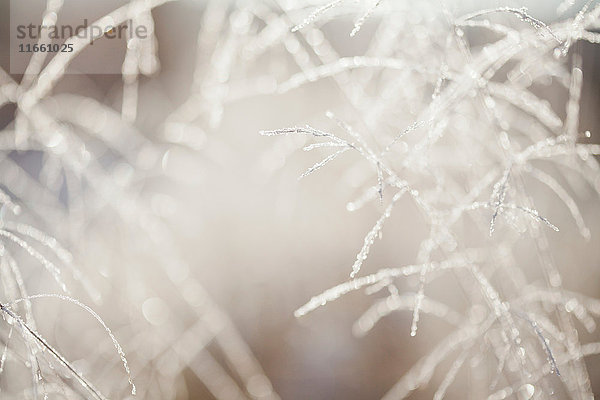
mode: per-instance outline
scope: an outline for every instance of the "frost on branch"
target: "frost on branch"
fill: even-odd
[[[302,317],[359,289],[376,298],[352,328],[359,337],[369,332],[382,319],[396,312],[412,312],[411,335],[416,335],[421,313],[443,320],[456,329],[400,379],[383,398],[403,399],[441,373],[434,399],[443,399],[454,384],[470,373],[474,382],[477,367],[484,364],[496,372],[478,391],[476,398],[504,399],[513,395],[544,398],[560,393],[563,397],[583,399],[593,397],[583,357],[597,346],[580,344],[576,328],[579,320],[588,331],[596,328],[592,302],[585,305],[561,286],[562,279],[549,240],[573,228],[587,241],[592,234],[582,210],[582,199],[591,188],[598,204],[600,175],[597,145],[582,143],[591,133],[578,131],[583,73],[577,41],[585,40],[596,44],[600,6],[587,2],[569,18],[547,24],[525,8],[503,7],[458,14],[452,4],[433,7],[372,1],[364,14],[341,1],[319,6],[292,30],[300,32],[311,24],[322,40],[305,48],[321,60],[290,75],[277,86],[281,94],[321,81],[331,82],[341,96],[334,113],[325,114],[336,124],[331,128],[288,128],[262,132],[268,135],[305,135],[310,139],[304,150],[323,152],[325,158],[306,172],[331,170],[336,176],[346,169],[366,171],[353,182],[359,193],[346,207],[350,212],[373,204],[380,215],[366,231],[355,261],[349,267],[351,279],[322,292],[297,309],[294,316]],[[361,273],[374,267],[367,259],[389,220],[406,221],[408,200],[416,207],[427,232],[415,252],[414,264]],[[368,16],[376,27],[363,54],[343,57],[336,53],[325,25],[337,17],[324,13],[333,8],[340,14],[358,15],[351,36],[356,35]],[[450,281],[451,276],[460,286],[445,285],[443,290],[461,293],[471,309],[456,310],[436,299],[441,294],[429,289],[436,280]],[[561,111],[535,88],[553,83],[564,98]],[[524,242],[535,255],[535,263],[516,248]],[[573,6],[575,2],[564,1],[557,7],[560,15]],[[545,278],[531,282],[528,274],[534,269]],[[561,206],[551,208],[542,194],[548,194]],[[345,164],[328,163],[344,153]],[[401,244],[405,237],[395,236],[394,241]],[[295,10],[286,10],[294,21]]]

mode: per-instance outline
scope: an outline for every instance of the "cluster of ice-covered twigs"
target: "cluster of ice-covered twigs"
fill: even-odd
[[[581,10],[571,10],[573,2],[561,3],[558,14],[568,11],[575,17],[563,17],[547,25],[523,8],[500,7],[457,16],[453,3],[367,1],[358,3],[340,0],[304,9],[304,14],[288,11],[297,36],[288,36],[286,46],[302,70],[278,86],[279,91],[288,91],[319,79],[331,79],[339,90],[344,104],[326,115],[333,121],[325,127],[299,126],[260,132],[269,136],[301,135],[313,140],[303,150],[325,154],[302,177],[331,168],[345,158],[344,168],[363,172],[343,175],[364,191],[346,207],[352,212],[371,202],[381,203],[381,216],[366,235],[349,272],[350,279],[315,296],[294,313],[299,318],[351,292],[386,293],[355,322],[354,331],[362,336],[382,318],[399,309],[412,312],[411,336],[416,336],[421,314],[429,313],[457,327],[389,389],[384,399],[402,399],[429,382],[444,367],[433,399],[442,399],[465,369],[474,386],[463,389],[477,398],[594,398],[583,358],[600,352],[600,343],[580,343],[576,326],[593,331],[600,313],[600,302],[565,290],[547,237],[561,234],[552,217],[535,207],[539,199],[527,189],[536,180],[561,202],[584,241],[592,235],[578,206],[578,198],[591,191],[600,196],[599,146],[581,143],[591,133],[578,130],[582,71],[576,44],[581,41],[600,43],[600,5],[588,1]],[[370,274],[361,274],[361,268],[389,218],[404,218],[400,200],[413,202],[428,233],[421,242],[413,265],[385,268]],[[341,15],[352,15],[357,23],[342,34],[360,37],[362,24],[372,21],[369,44],[362,56],[340,57],[328,42],[327,22]],[[465,310],[454,310],[427,290],[430,281],[452,275],[460,285],[444,288],[461,292],[471,306]],[[528,241],[540,279],[531,280],[525,272],[530,268],[514,248],[521,241]],[[559,110],[540,94],[539,86],[551,86],[566,99]],[[398,283],[417,276],[414,292],[406,293],[398,289]]]
[[[122,68],[122,96],[116,104],[55,90],[75,57],[88,45],[89,39],[69,38],[75,52],[57,54],[48,61],[45,53],[35,54],[20,82],[0,69],[0,105],[17,104],[14,121],[1,132],[0,295],[0,398],[175,398],[184,369],[196,375],[216,399],[277,398],[268,379],[227,316],[210,298],[179,252],[167,222],[174,200],[154,189],[163,177],[168,151],[179,146],[196,149],[220,123],[227,104],[257,95],[275,97],[321,80],[335,83],[343,101],[328,114],[335,128],[297,127],[263,132],[268,135],[301,135],[318,139],[304,149],[326,153],[323,159],[305,172],[307,176],[340,157],[352,161],[353,180],[365,192],[347,207],[352,211],[374,201],[383,212],[367,235],[351,270],[351,279],[315,297],[296,312],[299,317],[354,290],[365,289],[370,293],[386,293],[356,322],[355,331],[360,336],[395,309],[413,312],[412,335],[416,335],[421,313],[430,313],[456,326],[456,331],[444,339],[388,392],[388,399],[404,398],[429,381],[446,360],[452,360],[434,396],[440,400],[465,368],[480,382],[475,398],[550,397],[593,398],[583,357],[600,352],[600,343],[580,343],[575,326],[594,331],[600,308],[598,301],[564,290],[546,236],[561,234],[544,210],[538,210],[526,183],[536,179],[562,201],[584,240],[592,235],[578,207],[579,191],[600,191],[598,147],[581,143],[578,121],[582,76],[576,45],[579,41],[600,42],[598,6],[589,1],[579,13],[567,0],[558,9],[576,16],[547,25],[524,9],[507,7],[457,15],[451,2],[360,1],[340,0],[321,3],[283,0],[230,2],[208,1],[197,24],[197,61],[188,99],[175,107],[154,136],[140,130],[136,122],[141,84],[160,72],[157,37],[129,41]],[[403,212],[399,205],[408,198],[417,206],[429,234],[420,245],[414,264],[361,275],[361,268],[387,220]],[[152,28],[152,9],[169,0],[134,0],[92,24],[103,27],[131,19]],[[471,309],[455,311],[427,291],[429,282],[449,274],[458,277]],[[530,241],[546,284],[529,281],[513,245],[520,240]],[[565,93],[564,113],[551,107],[533,88],[551,84]],[[361,55],[343,56],[335,47],[346,34],[369,44]],[[43,23],[52,24],[61,13],[62,1],[49,0]],[[397,282],[414,275],[418,282],[413,293],[399,292]],[[349,16],[356,22],[344,31],[341,25],[327,26],[331,20],[347,20]],[[484,365],[492,365],[493,374],[476,375]],[[473,36],[486,43],[469,44]]]
[[[169,399],[182,395],[183,370],[194,373],[216,399],[277,399],[270,382],[227,315],[215,304],[179,254],[164,218],[173,207],[173,198],[152,189],[165,180],[162,167],[167,151],[174,146],[191,146],[196,138],[184,136],[187,115],[178,110],[165,121],[161,138],[151,137],[136,126],[140,77],[159,73],[158,41],[154,34],[152,9],[167,1],[133,0],[90,25],[104,28],[130,19],[149,28],[151,35],[146,39],[130,39],[122,66],[122,96],[117,106],[63,91],[55,92],[56,85],[65,79],[69,64],[90,42],[72,36],[73,53],[57,53],[48,62],[46,53],[34,54],[20,82],[0,68],[0,106],[16,104],[14,120],[1,132],[0,243],[0,398],[31,399],[85,398],[90,399],[124,398]],[[204,59],[226,57],[230,48],[219,41],[242,33],[245,22],[234,10],[229,24],[230,7],[219,0],[209,4],[199,24],[197,86],[217,87],[227,66],[223,60],[210,64]],[[218,99],[205,99],[194,111],[201,120],[218,124]],[[48,1],[43,24],[52,25],[61,14],[62,1]]]

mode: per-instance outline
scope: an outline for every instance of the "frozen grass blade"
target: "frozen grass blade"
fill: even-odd
[[[350,34],[351,37],[354,37],[361,29],[365,22],[375,11],[381,4],[383,0],[377,0],[367,11],[364,15],[363,15],[356,21],[352,30]]]
[[[360,271],[362,264],[367,258],[371,247],[378,236],[379,236],[385,222],[391,215],[394,205],[406,191],[400,191],[393,196],[391,203],[387,206],[382,215],[370,231],[365,235],[363,246],[357,255],[350,274],[350,278],[354,278]]]
[[[30,335],[43,349],[47,351],[65,367],[75,378],[90,394],[94,398],[98,400],[106,400],[107,398],[97,389],[87,379],[83,377],[81,373],[77,371],[73,365],[56,350],[52,346],[47,343],[47,341],[34,330],[27,325],[23,320],[6,306],[0,303],[0,310],[7,316],[13,319],[22,330],[24,331],[25,335]]]
[[[335,0],[318,8],[312,12],[299,24],[294,26],[291,30],[291,32],[295,32],[311,24],[316,20],[322,15],[331,9],[335,8],[341,4],[343,0]]]
[[[102,326],[110,338],[121,359],[125,371],[128,377],[129,384],[131,385],[131,394],[136,395],[136,390],[125,354],[121,346],[110,329],[96,312],[88,306],[73,298],[58,294],[38,294],[29,296],[26,298],[17,299],[12,302],[14,304],[24,301],[28,301],[33,299],[48,298],[54,298],[69,302],[78,306],[94,317]]]

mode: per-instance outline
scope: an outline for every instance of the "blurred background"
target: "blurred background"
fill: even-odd
[[[243,3],[223,6],[225,16],[206,32],[207,43],[198,46],[198,31],[207,27],[205,1],[182,1],[164,4],[152,10],[161,70],[139,78],[138,112],[130,125],[142,136],[159,144],[160,177],[147,179],[139,193],[154,193],[148,203],[158,209],[185,267],[172,267],[173,279],[182,285],[191,277],[199,281],[214,301],[230,318],[271,381],[275,391],[284,399],[380,399],[415,362],[453,329],[446,323],[424,315],[416,337],[410,337],[411,312],[397,312],[382,320],[364,337],[353,336],[352,325],[374,300],[357,291],[305,317],[295,319],[292,312],[316,294],[348,279],[348,274],[366,235],[385,207],[375,202],[356,212],[348,212],[345,204],[361,193],[346,170],[350,165],[343,161],[298,182],[298,176],[319,159],[300,150],[305,142],[294,137],[262,137],[258,131],[307,124],[320,128],[332,127],[324,111],[340,109],[346,98],[330,77],[281,94],[273,93],[273,86],[296,73],[282,45],[262,53],[258,59],[235,57],[228,70],[207,71],[205,75],[225,73],[222,81],[230,82],[227,93],[212,92],[198,102],[202,109],[176,137],[170,129],[170,116],[203,84],[196,65],[214,63],[220,49],[238,36],[257,35],[256,30],[244,31]],[[600,201],[587,191],[577,201],[591,231],[591,241],[583,240],[558,200],[541,196],[536,204],[561,230],[559,235],[549,235],[550,245],[567,290],[600,298]],[[385,266],[412,264],[427,229],[412,202],[402,199],[364,266],[363,274],[372,273]],[[87,269],[96,268],[101,293],[116,293],[118,287],[132,291],[128,283],[115,283],[114,271],[127,271],[129,259],[104,255],[112,251],[110,237],[120,218],[99,213],[93,222],[85,221],[97,234],[81,239],[89,244],[79,254]],[[582,41],[572,48],[582,57],[583,82],[579,130],[593,133],[588,141],[599,143],[600,47]],[[51,95],[76,94],[105,105],[119,114],[122,109],[123,75],[68,73],[59,81]],[[321,27],[331,45],[342,56],[362,55],[375,34],[379,16],[373,15],[355,38],[348,37],[355,17],[341,12]],[[501,2],[450,2],[455,15],[490,6],[528,6],[530,14],[549,24],[555,21],[558,1]],[[168,317],[152,320],[152,312],[144,314],[152,326],[168,325],[171,329],[192,324],[195,316],[180,312],[172,292],[180,289],[166,287],[151,296],[169,308]],[[177,399],[212,399],[204,383],[189,369],[184,369],[174,389]],[[9,71],[10,1],[0,1],[0,67]],[[446,280],[430,282],[426,291],[440,294],[439,300],[465,310],[464,299],[454,293],[455,282]],[[117,2],[88,2],[79,11],[92,21],[122,4]],[[548,89],[542,94],[561,118],[565,117],[566,92]],[[0,128],[14,129],[16,106],[7,102],[0,107]],[[594,392],[600,393],[600,363],[594,358],[585,359]],[[13,157],[18,165],[35,169],[46,159],[23,153]],[[127,336],[127,318],[105,318],[118,337]],[[57,115],[80,112],[77,102],[56,102]],[[432,398],[443,374],[433,383],[415,393],[414,398]],[[77,325],[76,317],[61,308],[55,320]],[[135,246],[136,236],[115,233],[123,247]],[[449,389],[447,398],[465,398],[464,388],[457,384]],[[164,277],[147,268],[149,285],[159,286]],[[85,49],[78,57],[100,60],[96,46]],[[265,2],[263,12],[277,14],[284,3]],[[116,302],[107,301],[94,308],[103,318]],[[51,337],[60,337],[58,329],[44,323],[39,328]],[[399,290],[415,290],[416,278],[399,284]],[[31,6],[31,21],[40,21],[43,11]],[[261,41],[250,41],[233,52],[249,51]],[[599,340],[598,332],[579,336],[583,342]],[[483,38],[467,33],[467,39],[475,48]],[[578,1],[565,16],[572,17],[583,3]],[[121,343],[127,354],[131,340]],[[514,250],[526,257],[527,247]],[[217,349],[212,355],[219,361],[223,358]],[[24,75],[10,74],[19,83]],[[94,243],[105,243],[104,248],[94,249]],[[65,246],[79,239],[72,236]],[[126,128],[116,134],[127,135]],[[41,282],[32,287],[45,288]],[[73,108],[59,109],[70,103]]]

